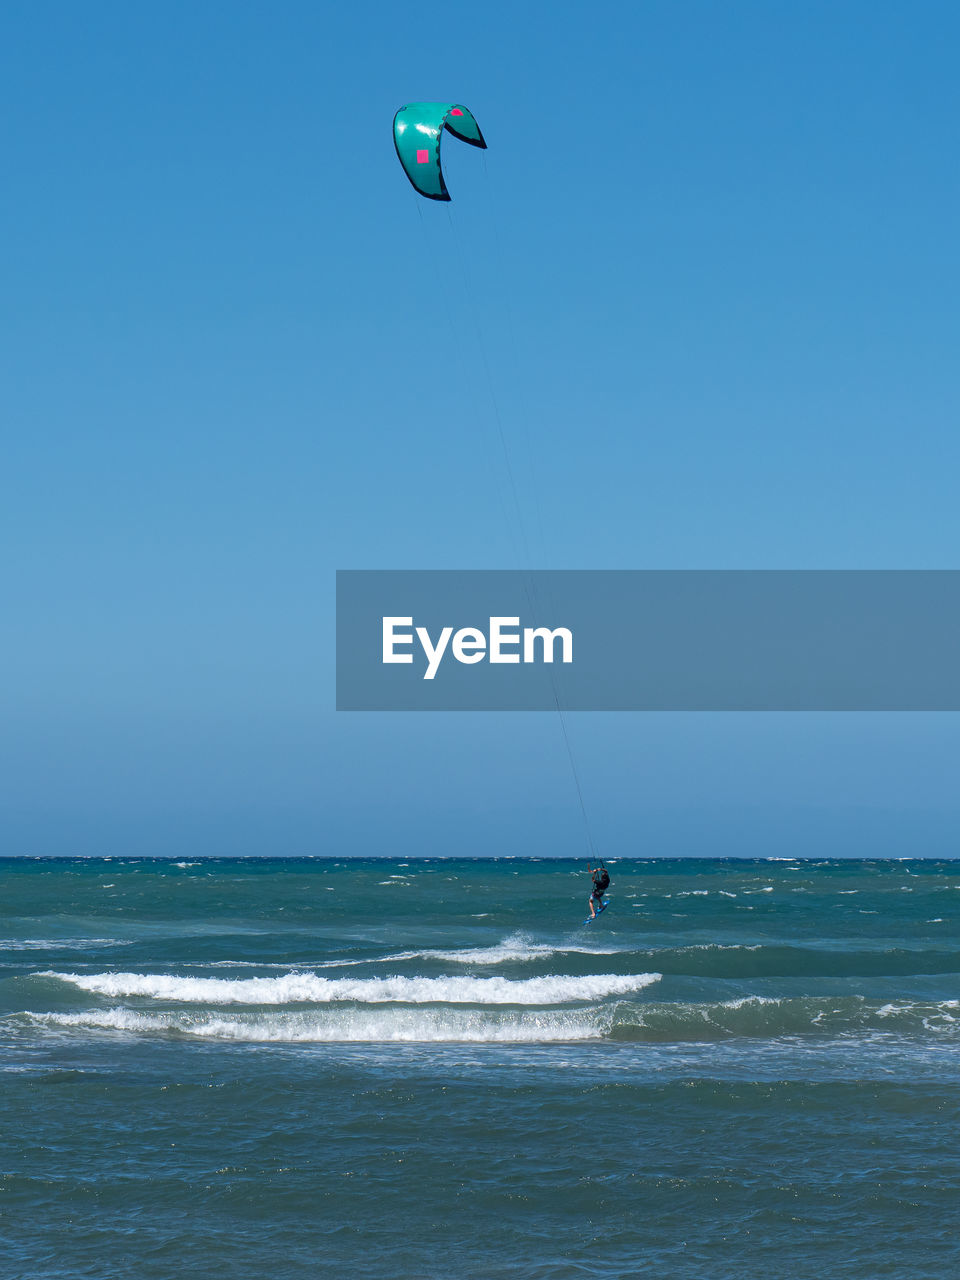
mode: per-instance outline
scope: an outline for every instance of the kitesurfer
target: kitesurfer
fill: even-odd
[[[592,868],[588,862],[588,870],[592,878],[592,890],[588,903],[591,919],[596,917],[597,912],[604,908],[603,896],[610,883],[610,877],[601,859],[596,868]]]

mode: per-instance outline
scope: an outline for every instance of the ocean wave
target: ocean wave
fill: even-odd
[[[273,1043],[394,1042],[547,1043],[589,1040],[652,1043],[714,1043],[739,1039],[797,1042],[898,1035],[953,1041],[960,1033],[960,1000],[882,1002],[858,997],[831,998],[811,997],[777,998],[750,996],[721,1002],[635,1004],[623,1001],[599,1008],[522,1010],[402,1007],[330,1007],[319,1010],[239,1012],[229,1017],[212,1010],[145,1011],[121,1007],[70,1012],[26,1012],[14,1016],[33,1025],[65,1030],[104,1031],[187,1036],[204,1039]]]
[[[665,947],[635,946],[591,947],[574,943],[552,944],[533,941],[527,933],[517,932],[490,946],[410,949],[358,959],[321,961],[310,967],[327,968],[429,960],[447,964],[493,967],[504,964],[534,964],[574,955],[617,957],[614,966],[678,976],[726,979],[900,976],[960,973],[960,950],[944,948],[881,947],[863,944],[844,949],[821,945],[695,942]]]
[[[662,1042],[723,1040],[741,1037],[767,1040],[804,1036],[847,1035],[869,1032],[931,1033],[939,1036],[960,1034],[960,1000],[882,1002],[859,996],[835,997],[775,997],[749,996],[721,1002],[651,1004],[616,1008],[609,1028],[613,1039]]]
[[[213,1015],[176,1012],[153,1014],[123,1008],[77,1013],[24,1013],[31,1023],[52,1028],[187,1036],[210,1040],[289,1044],[351,1042],[378,1043],[456,1042],[471,1043],[551,1043],[602,1038],[610,1023],[592,1011],[506,1014],[483,1011],[386,1008],[379,1010],[344,1009],[324,1011],[323,1015],[286,1013],[239,1016],[227,1019]]]
[[[359,1003],[436,1003],[514,1005],[548,1005],[595,1000],[639,991],[660,979],[656,972],[629,975],[601,974],[576,977],[553,975],[517,980],[494,977],[408,977],[328,979],[311,972],[292,972],[282,976],[236,979],[189,977],[170,974],[111,973],[81,974],[50,971],[36,975],[71,984],[83,990],[113,998],[139,996],[182,1003],[272,1005],[353,1001]]]
[[[0,939],[0,951],[67,950],[81,950],[94,947],[132,945],[131,940],[120,940],[112,938],[101,938],[86,937],[82,938],[34,939]]]
[[[496,965],[504,963],[533,961],[570,954],[579,954],[603,956],[619,954],[619,949],[570,945],[558,946],[533,942],[527,934],[517,933],[492,946],[439,949],[409,950],[390,954],[381,958],[382,963],[421,959],[430,959],[461,964]]]

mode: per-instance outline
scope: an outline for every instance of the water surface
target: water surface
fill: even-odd
[[[639,1274],[708,1279],[945,1277],[959,1266],[960,862],[618,860],[611,863],[611,910],[584,928],[588,880],[582,864],[544,860],[153,860],[0,860],[0,1275],[44,1280],[138,1280],[219,1271],[237,1280],[287,1280],[336,1272],[376,1280],[454,1277],[608,1278]]]

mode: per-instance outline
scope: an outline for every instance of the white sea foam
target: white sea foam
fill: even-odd
[[[526,934],[517,933],[492,946],[454,949],[438,949],[412,950],[394,953],[382,957],[383,963],[417,959],[430,959],[461,964],[486,965],[496,965],[508,962],[526,962],[567,954],[610,955],[619,953],[616,948],[592,948],[578,945],[556,946],[532,942]]]
[[[37,1024],[66,1029],[119,1031],[144,1034],[171,1033],[208,1039],[274,1043],[345,1042],[420,1042],[539,1043],[599,1039],[609,1030],[609,1018],[594,1011],[502,1014],[484,1011],[404,1009],[394,1008],[377,1010],[339,1009],[310,1014],[280,1013],[231,1018],[181,1012],[149,1014],[123,1008],[77,1013],[26,1013],[26,1017]]]
[[[759,1007],[767,1005],[779,1005],[781,1002],[780,998],[749,995],[721,1002],[715,1007],[723,1009],[739,1009],[747,1007]]]
[[[139,996],[185,1003],[272,1005],[352,1001],[360,1003],[438,1003],[500,1005],[548,1005],[594,1000],[641,990],[661,978],[656,972],[636,975],[599,974],[576,977],[553,975],[512,981],[501,977],[399,977],[360,979],[349,978],[329,979],[310,972],[292,972],[282,976],[244,979],[203,978],[164,974],[114,973],[83,974],[47,972],[37,976],[59,979],[86,991],[111,997]]]
[[[900,1004],[890,1003],[885,1004],[877,1010],[878,1016],[886,1017],[914,1011],[921,1008],[927,1008],[928,1006],[916,1001],[906,1001]],[[941,1001],[931,1002],[929,1007],[946,1016],[946,1011],[960,1008],[960,1000],[954,999],[946,999]]]
[[[101,1011],[93,1010],[76,1013],[43,1013],[27,1011],[22,1015],[33,1022],[45,1025],[69,1027],[83,1027],[119,1030],[169,1030],[172,1022],[169,1017],[145,1014],[122,1008]]]
[[[322,1009],[236,1011],[228,1015],[221,1011],[184,1009],[147,1012],[123,1007],[72,1012],[27,1012],[11,1016],[50,1029],[192,1036],[203,1039],[293,1044],[315,1042],[402,1042],[545,1043],[609,1038],[682,1041],[749,1036],[763,1038],[795,1037],[815,1028],[820,1033],[885,1032],[924,1030],[939,1037],[955,1037],[960,1026],[960,1000],[905,1001],[880,1005],[860,997],[823,999],[812,997],[767,997],[752,995],[714,1003],[618,1004],[601,1008],[526,1010],[445,1008],[328,1006]]]
[[[692,943],[676,949],[679,954],[690,952],[706,951],[710,952],[741,951],[753,952],[763,949],[763,944],[759,943],[753,944],[723,943]]]
[[[62,938],[60,939],[26,939],[14,940],[0,939],[0,950],[18,951],[41,950],[81,950],[92,947],[131,945],[130,941],[125,941],[109,938]]]
[[[237,960],[212,960],[204,962],[203,967],[211,969],[240,969],[277,970],[290,973],[290,962],[245,961]],[[311,960],[305,963],[312,969],[333,968],[345,968],[380,962],[376,956],[356,959]]]
[[[872,1028],[890,1034],[899,1031],[915,1032],[921,1028],[940,1036],[955,1036],[960,1022],[956,1014],[960,1000],[908,1001],[879,1005],[862,997],[771,997],[751,995],[714,1003],[649,1003],[631,1008],[621,1007],[625,1016],[617,1015],[611,1020],[612,1031],[621,1036],[632,1028],[643,1028],[642,1032],[660,1039],[708,1036],[745,1036],[767,1038],[803,1035],[812,1027],[820,1033],[869,1032]]]

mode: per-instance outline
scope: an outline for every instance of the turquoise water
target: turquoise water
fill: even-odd
[[[208,1273],[281,1280],[337,1273],[365,1279],[532,1276],[536,1280],[643,1275],[716,1280],[943,1277],[958,1272],[960,1161],[960,862],[612,861],[611,910],[584,928],[588,879],[582,864],[543,860],[0,860],[0,1276],[49,1280],[136,1280]]]

